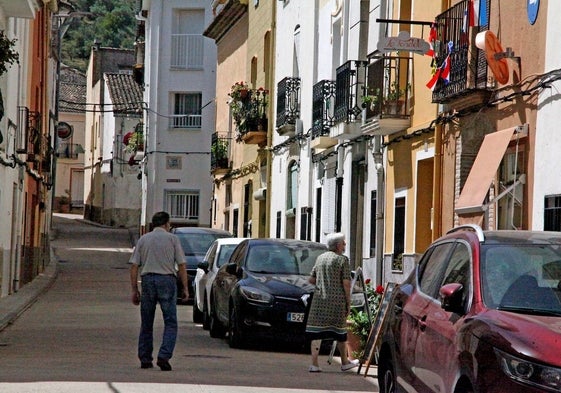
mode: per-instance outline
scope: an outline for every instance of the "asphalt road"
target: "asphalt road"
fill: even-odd
[[[210,338],[208,332],[192,322],[192,306],[179,306],[179,337],[172,362],[173,372],[162,372],[158,368],[141,370],[135,353],[140,320],[138,307],[129,302],[130,288],[127,262],[132,250],[129,231],[92,225],[80,220],[80,216],[58,215],[54,217],[55,239],[51,242],[59,272],[52,286],[12,324],[0,332],[0,392],[155,392],[247,392],[377,392],[374,366],[366,376],[351,372],[340,372],[340,363],[326,364],[327,355],[322,356],[323,373],[308,373],[309,354],[290,348],[261,343],[247,350],[231,350],[225,340]],[[159,345],[162,329],[161,316],[157,315],[155,347]]]

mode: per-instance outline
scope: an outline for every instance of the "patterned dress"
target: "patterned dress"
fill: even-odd
[[[347,341],[347,336],[346,322],[347,316],[347,309],[346,296],[343,284],[343,280],[351,280],[351,274],[349,262],[347,257],[339,255],[332,251],[327,251],[318,257],[314,266],[311,272],[311,276],[316,278],[316,287],[312,298],[306,326],[306,335],[309,340],[331,339],[339,341]]]

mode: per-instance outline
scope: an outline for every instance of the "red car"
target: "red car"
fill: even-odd
[[[537,231],[483,231],[476,225],[465,225],[452,230],[429,246],[410,276],[393,291],[381,331],[381,343],[378,347],[378,379],[380,392],[499,393],[561,392],[561,233]]]

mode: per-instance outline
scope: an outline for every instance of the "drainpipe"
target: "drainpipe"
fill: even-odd
[[[375,165],[377,180],[376,211],[376,228],[375,251],[375,260],[376,272],[375,277],[376,285],[383,285],[383,256],[384,234],[384,216],[385,194],[385,183],[384,178],[385,174],[383,162],[383,154],[381,150],[381,136],[376,136],[373,138],[374,142],[373,156]]]

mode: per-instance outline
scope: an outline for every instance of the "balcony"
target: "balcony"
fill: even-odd
[[[409,80],[412,58],[404,56],[384,56],[379,58],[372,58],[367,70],[367,82],[361,95],[362,107],[366,113],[366,122],[362,127],[362,134],[379,135],[389,135],[409,128],[411,124],[410,113],[411,84]]]
[[[286,77],[277,84],[277,118],[276,129],[279,135],[284,136],[294,136],[296,131],[296,122],[300,117],[300,78]]]
[[[336,145],[338,141],[330,136],[330,129],[335,123],[334,108],[336,85],[334,81],[328,80],[322,80],[313,86],[312,120],[311,145],[312,148],[322,150]]]
[[[181,115],[175,114],[169,116],[169,127],[175,129],[179,128],[200,129],[202,122],[202,115],[196,114],[185,114]]]
[[[213,11],[214,19],[206,29],[203,34],[205,36],[218,41],[227,33],[229,29],[237,23],[239,19],[243,17],[247,12],[248,4],[248,0],[219,0],[217,1],[213,1],[212,7]]]
[[[450,55],[450,81],[446,84],[441,78],[437,83],[433,91],[432,102],[452,105],[457,109],[463,109],[475,104],[481,104],[490,99],[490,88],[488,84],[488,75],[485,53],[475,46],[475,36],[479,31],[487,30],[487,26],[471,27],[468,33],[463,32],[464,13],[468,6],[468,0],[463,0],[436,17],[437,33],[438,40],[435,46],[435,53],[438,65],[442,64],[448,53],[449,49],[446,43],[453,42],[452,51]]]
[[[229,94],[231,98],[229,105],[233,119],[237,129],[237,135],[236,140],[248,144],[255,144],[263,147],[267,142],[268,120],[267,116],[269,96],[269,91],[263,88],[255,89],[249,89],[246,83],[242,82],[238,82],[232,86],[232,89]]]
[[[366,81],[367,61],[352,60],[345,63],[336,69],[336,92],[334,113],[335,121],[332,136],[338,139],[350,139],[361,135],[360,125],[362,118],[362,108],[359,100],[362,94],[363,88]]]
[[[229,158],[230,144],[231,138],[225,136],[221,136],[216,132],[212,134],[211,145],[211,173],[216,174],[226,172],[230,169],[230,162]]]
[[[68,159],[77,160],[80,153],[84,153],[84,149],[83,149],[82,145],[78,144],[65,142],[60,142],[57,148],[56,154],[59,159]]]
[[[203,68],[204,44],[204,37],[200,34],[171,34],[171,41],[172,52],[171,61],[171,68],[175,69],[198,70]]]

